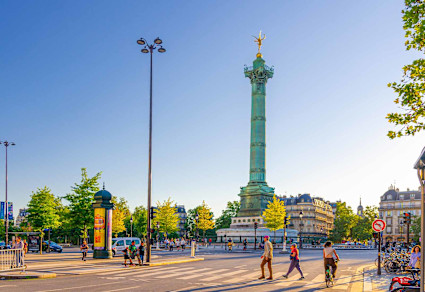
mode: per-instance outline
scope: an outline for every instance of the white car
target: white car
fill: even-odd
[[[114,256],[118,253],[119,254],[121,254],[121,252],[131,245],[132,241],[135,241],[135,245],[137,248],[139,247],[141,243],[141,239],[136,237],[120,237],[116,238],[113,238],[112,241],[112,252]]]

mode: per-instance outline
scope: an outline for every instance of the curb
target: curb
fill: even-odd
[[[56,274],[54,273],[35,274],[26,274],[22,273],[24,274],[9,275],[11,274],[0,274],[0,279],[8,280],[15,279],[43,279],[56,278]]]
[[[147,266],[159,266],[175,264],[186,263],[191,262],[202,261],[205,259],[203,258],[189,258],[191,259],[187,259],[171,261],[156,263],[144,264]]]

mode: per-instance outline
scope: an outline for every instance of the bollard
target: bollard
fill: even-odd
[[[191,245],[191,258],[194,258],[195,256],[195,244],[196,244],[195,240],[192,240]]]

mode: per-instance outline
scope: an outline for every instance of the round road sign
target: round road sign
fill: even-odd
[[[375,219],[372,224],[372,227],[375,232],[380,232],[384,230],[386,226],[386,223],[381,219]]]

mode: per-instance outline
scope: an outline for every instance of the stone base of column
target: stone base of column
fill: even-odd
[[[274,188],[268,186],[267,183],[256,183],[250,182],[246,187],[242,187],[239,195],[241,199],[241,207],[237,217],[261,216],[263,212],[266,208],[269,201],[273,199],[274,192]]]
[[[104,250],[94,250],[93,254],[93,258],[98,259],[112,259],[113,257],[112,251]]]

